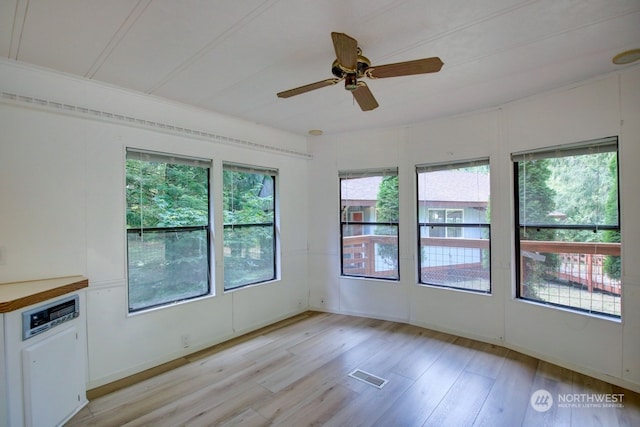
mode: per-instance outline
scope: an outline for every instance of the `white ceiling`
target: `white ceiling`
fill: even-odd
[[[301,134],[311,129],[321,129],[328,134],[368,128],[398,126],[488,107],[620,69],[610,59],[623,50],[640,48],[640,0],[205,0],[0,0],[0,55],[173,100]],[[364,55],[377,65],[439,55],[445,64],[440,73],[366,81],[381,107],[364,113],[340,84],[286,99],[276,98],[277,92],[332,77],[330,68],[335,56],[330,35],[331,31],[344,32],[357,39]]]

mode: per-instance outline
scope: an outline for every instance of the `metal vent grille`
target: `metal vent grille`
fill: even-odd
[[[388,382],[388,380],[381,378],[377,376],[364,371],[360,369],[355,369],[353,372],[349,373],[349,376],[356,379],[364,382],[380,389]]]
[[[159,122],[151,121],[135,117],[68,104],[45,99],[5,92],[0,92],[0,103],[16,103],[38,109],[55,110],[60,113],[103,121],[122,123],[131,126],[152,129],[159,132],[175,134],[199,139],[214,140],[220,143],[231,145],[239,145],[267,151],[273,151],[296,157],[311,159],[312,155],[306,153],[262,144],[250,141],[224,136],[201,130],[185,128]]]

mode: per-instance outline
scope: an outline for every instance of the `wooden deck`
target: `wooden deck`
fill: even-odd
[[[151,371],[90,392],[89,404],[66,425],[73,426],[280,426],[326,425],[331,426],[521,426],[640,426],[640,395],[635,393],[504,348],[400,323],[324,313],[308,312],[287,320],[168,364],[172,369],[162,373]],[[592,403],[558,405],[558,396],[603,396],[622,395],[622,407],[597,407]],[[390,381],[381,389],[347,376],[356,367]],[[546,412],[537,412],[530,403],[532,393],[540,389],[548,390],[555,401]]]

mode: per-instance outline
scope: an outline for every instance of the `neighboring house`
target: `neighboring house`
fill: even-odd
[[[489,175],[454,170],[452,171],[439,171],[419,174],[418,214],[420,223],[482,223],[487,222],[487,214],[489,195]],[[379,186],[383,178],[378,176],[346,180],[341,181],[342,208],[342,222],[376,222],[376,203]],[[446,234],[442,234],[443,230],[431,231],[430,237],[464,237],[471,238],[480,237],[475,229],[469,229],[463,232],[460,227],[451,227],[446,229]]]
[[[460,244],[441,246],[442,241],[422,242],[421,248],[421,264],[424,274],[434,269],[439,271],[444,267],[455,267],[481,268],[483,256],[482,249],[467,247],[462,239],[486,239],[486,228],[476,227],[455,227],[453,224],[471,224],[488,223],[489,192],[490,188],[489,175],[458,170],[445,170],[418,174],[418,218],[421,225],[421,238],[435,238],[460,239]],[[379,176],[341,180],[341,205],[343,222],[365,223],[376,221],[376,204],[379,187],[383,178]],[[345,235],[353,236],[366,235],[375,235],[375,225],[355,225],[350,225]],[[374,272],[389,269],[376,256]],[[450,227],[434,227],[430,224],[452,224]],[[354,264],[354,268],[363,268],[363,263]],[[363,254],[355,257],[359,259],[368,258]],[[349,259],[354,255],[347,253],[344,258]]]
[[[455,170],[450,171],[445,170],[418,174],[418,214],[420,223],[485,223],[489,222],[487,215],[490,188],[489,175]],[[480,229],[474,228],[446,227],[448,228],[429,228],[427,237],[470,238],[481,238]]]
[[[341,180],[342,214],[342,222],[376,222],[376,207],[378,190],[383,177],[379,176],[369,177],[345,180]]]

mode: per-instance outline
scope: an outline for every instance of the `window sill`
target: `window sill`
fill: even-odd
[[[400,283],[400,279],[390,279],[373,277],[355,276],[344,275],[340,275],[339,278],[340,280],[344,280],[344,279],[348,280],[365,281],[371,281],[385,283],[394,283],[398,284]]]
[[[265,285],[281,282],[281,278],[278,278],[274,279],[261,282],[250,284],[245,285],[230,289],[226,290],[223,289],[223,294],[228,294],[236,292],[247,289],[258,287]]]
[[[473,295],[485,296],[492,297],[493,293],[490,291],[473,290],[473,289],[460,288],[449,286],[438,285],[422,283],[417,283],[418,288],[419,287],[449,291],[460,292]]]
[[[570,314],[579,315],[589,318],[599,319],[615,323],[622,324],[622,316],[609,315],[601,313],[592,313],[590,312],[563,306],[527,299],[516,297],[512,299],[516,301],[516,302],[526,304],[543,308],[555,310],[563,312]]]
[[[182,300],[146,309],[142,309],[134,312],[127,312],[127,317],[133,317],[158,311],[183,305],[201,301],[213,298],[216,296],[214,293],[210,293],[210,294],[202,296],[196,297],[190,299]]]

